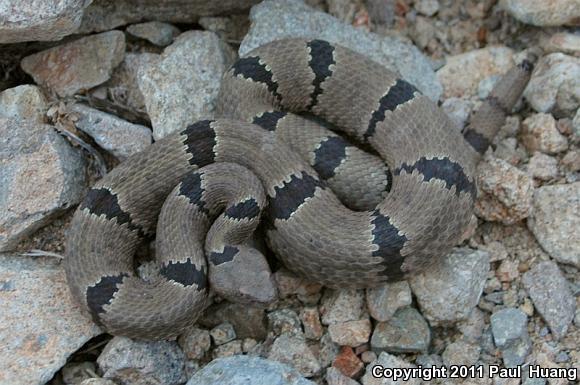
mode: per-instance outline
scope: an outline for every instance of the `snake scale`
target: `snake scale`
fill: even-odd
[[[120,164],[92,187],[75,213],[67,237],[65,266],[69,285],[75,298],[97,323],[113,334],[148,339],[171,338],[195,321],[205,304],[212,272],[262,255],[246,243],[261,219],[266,222],[265,232],[268,245],[288,268],[309,279],[331,287],[371,287],[429,267],[457,244],[470,220],[476,192],[474,174],[478,162],[526,85],[532,65],[525,61],[505,74],[462,133],[441,109],[409,83],[382,66],[346,48],[321,40],[287,39],[266,44],[237,60],[224,76],[218,101],[218,119],[200,121],[164,138]],[[133,259],[137,247],[156,233],[157,278],[146,282],[134,272]],[[354,146],[333,131],[339,131],[359,144]]]

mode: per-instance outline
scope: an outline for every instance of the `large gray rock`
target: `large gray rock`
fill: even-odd
[[[222,358],[213,361],[195,374],[186,385],[246,385],[251,383],[253,385],[315,385],[314,383],[303,378],[299,372],[287,365],[282,364],[278,362],[256,357],[244,356],[236,356],[232,357]]]
[[[567,55],[560,53],[553,53],[541,58],[538,62],[529,83],[524,92],[524,96],[535,110],[539,112],[553,112],[561,116],[573,117],[580,104],[580,58]]]
[[[137,1],[131,0],[95,0],[85,11],[79,32],[84,33],[106,31],[124,25],[147,20],[154,20],[178,23],[194,23],[202,16],[236,13],[247,9],[261,0],[221,0],[217,1],[199,0],[141,0]]]
[[[147,127],[141,125],[133,124],[110,114],[95,109],[82,104],[75,104],[70,107],[70,111],[78,115],[74,125],[79,129],[91,136],[100,147],[108,151],[122,161],[131,155],[142,151],[152,143],[152,137],[151,130]]]
[[[122,31],[111,31],[100,34],[89,36],[45,50],[23,58],[21,62],[22,69],[34,78],[35,82],[52,90],[62,97],[70,96],[80,91],[94,87],[108,80],[114,68],[122,62],[125,52],[125,37]]]
[[[84,8],[90,4],[92,0],[63,0],[59,1],[43,0],[31,0],[27,1],[13,0],[0,0],[0,44],[41,40],[45,41],[52,40],[59,40],[65,36],[75,32],[80,25]]]
[[[167,385],[177,385],[182,383],[186,380],[184,368],[185,364],[185,355],[176,342],[172,341],[134,341],[125,337],[114,337],[105,347],[97,359],[97,363],[105,378],[116,379],[127,384],[127,379],[143,379],[143,383],[159,383]]]
[[[540,26],[580,25],[580,5],[577,0],[501,0],[502,7],[509,12],[512,16],[525,23]]]
[[[543,186],[537,189],[534,194],[532,215],[528,220],[528,226],[540,244],[552,257],[560,262],[580,267],[580,239],[577,232],[580,227],[580,182],[570,184],[547,186]]]
[[[13,255],[0,254],[0,301],[2,310],[0,312],[0,338],[2,348],[0,350],[0,383],[14,385],[45,385],[66,362],[68,357],[93,337],[101,333],[93,322],[82,314],[69,293],[64,271],[55,258],[31,258]]]
[[[489,269],[489,253],[481,250],[472,250],[468,248],[458,248],[443,258],[439,265],[428,271],[412,276],[410,280],[411,289],[416,296],[422,312],[432,326],[451,324],[466,319],[478,302],[483,290]]]
[[[36,121],[42,123],[45,119],[46,112],[48,108],[47,100],[38,87],[31,85],[23,85],[8,89],[0,93],[0,117],[18,119],[26,119]]]
[[[412,83],[425,94],[434,100],[438,99],[441,94],[442,89],[427,58],[415,47],[390,37],[383,37],[354,28],[323,12],[317,11],[307,5],[301,0],[266,0],[252,8],[250,18],[252,23],[250,30],[240,45],[239,54],[243,56],[256,47],[275,40],[292,37],[314,38],[322,39],[345,46],[366,56],[392,70],[398,71],[402,77]]]
[[[555,339],[561,339],[566,333],[569,326],[574,318],[576,309],[576,301],[571,291],[567,281],[562,274],[557,264],[551,261],[546,261],[538,264],[533,268],[524,274],[523,280],[524,286],[528,292],[534,304],[534,306],[548,325]]]
[[[503,359],[505,367],[513,367],[523,364],[531,349],[531,341],[528,334],[527,327],[527,315],[520,310],[513,308],[506,308],[494,313],[491,317],[491,326],[494,339],[496,345],[502,352]]]
[[[152,122],[154,139],[159,139],[170,133],[184,129],[190,124],[202,119],[213,118],[215,104],[219,89],[222,75],[234,60],[235,52],[212,32],[194,31],[189,31],[182,34],[155,60],[141,65],[138,72],[138,85],[144,97],[147,110]]]
[[[75,149],[50,126],[27,120],[13,120],[0,118],[0,189],[0,251],[13,249],[22,239],[46,224],[55,216],[72,206],[80,202],[83,196],[86,182],[84,166],[84,159],[79,151]]]

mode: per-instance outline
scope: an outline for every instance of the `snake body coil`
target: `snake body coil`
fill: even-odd
[[[66,272],[73,295],[93,317],[111,333],[146,338],[166,338],[179,334],[202,310],[208,289],[207,272],[240,262],[238,258],[254,258],[259,252],[243,244],[262,217],[267,222],[266,235],[269,246],[288,268],[312,280],[333,287],[366,287],[397,279],[434,263],[457,243],[470,220],[476,192],[474,181],[475,166],[528,81],[530,67],[527,62],[507,73],[462,133],[439,107],[407,82],[375,62],[343,47],[320,40],[287,39],[266,44],[237,61],[224,77],[217,109],[222,119],[201,121],[156,142],[146,150],[126,160],[93,187],[74,215],[67,241]],[[155,233],[160,276],[148,283],[135,276],[132,260],[137,245]],[[319,123],[293,113],[307,113],[323,119],[376,154],[365,153]]]

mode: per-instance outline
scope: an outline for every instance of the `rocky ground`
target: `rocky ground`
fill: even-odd
[[[580,2],[576,0],[311,0],[263,1],[251,0],[223,2],[243,9],[215,18],[210,7],[196,13],[185,0],[142,1],[137,8],[131,1],[93,0],[38,1],[17,7],[12,0],[0,1],[0,384],[104,385],[123,384],[248,384],[287,384],[370,385],[403,383],[372,377],[371,368],[377,364],[401,368],[438,365],[524,366],[521,378],[439,379],[434,384],[565,385],[568,379],[530,379],[525,370],[530,365],[580,371],[580,113],[578,107],[580,100]],[[479,168],[476,215],[463,243],[448,256],[441,267],[405,281],[367,290],[330,290],[302,280],[278,265],[273,265],[280,299],[265,309],[217,300],[194,327],[174,342],[140,342],[104,334],[72,304],[61,265],[64,235],[72,212],[90,184],[127,157],[189,122],[212,116],[221,75],[237,56],[278,37],[324,38],[350,47],[396,70],[444,108],[462,127],[501,74],[525,57],[536,57],[537,64],[521,102],[503,127]]]

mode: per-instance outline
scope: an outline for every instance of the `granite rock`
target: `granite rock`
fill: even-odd
[[[472,250],[468,248],[458,248],[443,258],[440,264],[431,270],[415,275],[410,280],[411,288],[416,297],[422,313],[432,326],[447,325],[466,319],[478,302],[483,290],[489,268],[489,253],[481,250]]]
[[[378,321],[387,321],[393,316],[398,309],[411,305],[412,299],[411,291],[407,281],[400,281],[402,282],[389,283],[373,288],[366,289],[366,301],[368,310],[371,316]]]
[[[508,225],[513,224],[526,218],[530,215],[534,190],[533,181],[527,174],[503,160],[491,157],[486,157],[478,166],[477,180],[478,196],[475,205],[475,211],[476,215],[488,221],[498,221]]]
[[[449,57],[445,65],[437,71],[437,77],[443,86],[443,97],[446,99],[452,97],[468,97],[472,95],[477,95],[479,85],[482,80],[494,75],[502,74],[508,71],[514,64],[514,52],[509,48],[501,46],[492,46]]]
[[[377,360],[367,365],[366,372],[362,378],[361,381],[363,385],[421,385],[422,381],[417,378],[411,378],[407,381],[400,379],[395,381],[391,378],[378,377],[373,376],[373,367],[379,365],[385,368],[414,368],[416,366],[408,362],[403,359],[385,352],[381,352]]]
[[[573,117],[577,110],[580,103],[580,58],[567,55],[560,53],[553,53],[540,58],[533,72],[529,83],[524,92],[524,96],[533,108],[539,112],[553,112],[559,116]]]
[[[549,155],[544,154],[540,152],[535,152],[529,160],[528,167],[528,174],[534,178],[544,181],[548,181],[557,178],[559,174],[558,165],[558,159]]]
[[[39,0],[29,1],[7,0],[0,0],[0,44],[40,40],[45,41],[55,41],[73,33],[80,27],[83,11],[93,0],[63,0],[59,1]]]
[[[0,338],[2,345],[0,352],[0,383],[14,385],[40,385],[49,382],[54,375],[66,362],[69,356],[84,345],[87,341],[101,333],[100,329],[87,317],[82,314],[69,292],[64,271],[55,258],[33,258],[16,255],[0,254],[0,301],[2,308],[0,315]]]
[[[175,38],[180,34],[180,30],[171,24],[157,21],[152,21],[143,23],[131,25],[126,30],[130,35],[147,40],[155,45],[163,47],[172,43]]]
[[[103,83],[109,79],[114,68],[122,62],[125,52],[125,37],[122,31],[112,31],[94,35],[88,36],[33,54],[22,59],[21,66],[24,71],[33,77],[36,83],[53,91],[62,97],[70,96]]]
[[[280,362],[280,363],[287,364],[295,368],[305,377],[311,377],[317,374],[321,371],[321,366],[318,360],[306,342],[303,336],[298,336],[285,334],[278,337],[273,343],[267,356],[268,359]]]
[[[370,333],[371,335],[372,326],[369,319],[361,319],[363,320],[349,321],[341,323],[335,323],[328,326],[328,331],[333,342],[337,343],[338,345],[345,346],[356,347],[369,341]]]
[[[86,181],[84,159],[79,151],[74,148],[50,126],[27,120],[12,120],[0,118],[0,191],[0,250],[11,250],[24,238],[48,223],[53,218],[81,201],[84,194]]]
[[[341,322],[354,321],[361,319],[362,312],[364,304],[364,290],[345,289],[337,290],[327,289],[323,297],[320,308],[321,316],[321,320],[324,325],[328,325]]]
[[[372,335],[371,344],[372,349],[377,353],[384,351],[395,353],[401,353],[424,352],[428,350],[431,339],[431,332],[428,324],[417,310],[410,307],[398,310],[390,320],[386,322],[379,322],[376,326]]]
[[[45,121],[48,104],[46,98],[37,86],[31,85],[23,85],[4,90],[0,94],[0,117],[11,119],[23,119],[32,120],[41,123]]]
[[[141,65],[138,71],[138,84],[143,95],[147,110],[152,122],[153,136],[157,140],[173,132],[185,129],[188,125],[202,119],[214,118],[215,105],[222,75],[232,62],[235,56],[233,50],[219,39],[214,33],[199,31],[189,31],[180,35],[172,45],[168,46],[156,60]]]
[[[491,317],[491,326],[495,344],[502,352],[503,359],[505,367],[513,367],[523,364],[527,355],[530,353],[531,343],[527,329],[527,315],[520,310],[512,308],[505,308],[494,313]]]
[[[207,16],[225,13],[235,13],[242,12],[260,1],[258,0],[221,0],[217,1],[199,0],[140,0],[136,2],[132,0],[94,0],[90,6],[85,10],[79,32],[84,33],[106,31],[124,25],[149,20],[156,20],[175,23],[183,23],[190,24],[195,22],[202,16]]]
[[[580,8],[576,0],[501,0],[502,7],[510,13],[514,17],[524,23],[539,26],[580,25]]]
[[[556,125],[556,121],[551,114],[543,113],[538,113],[530,116],[523,121],[522,128],[522,141],[525,146],[530,152],[539,151],[548,154],[555,154],[566,150],[568,147],[567,138],[559,132]]]
[[[529,228],[542,247],[555,259],[560,262],[580,267],[580,240],[577,235],[577,230],[580,226],[580,181],[571,184],[547,186],[543,186],[535,190],[533,202],[533,212],[527,223]]]
[[[551,261],[546,261],[538,264],[524,274],[523,280],[524,286],[533,302],[534,306],[548,325],[555,339],[561,339],[566,333],[575,316],[576,306],[576,300],[572,294],[567,281],[562,274],[557,264]]]

